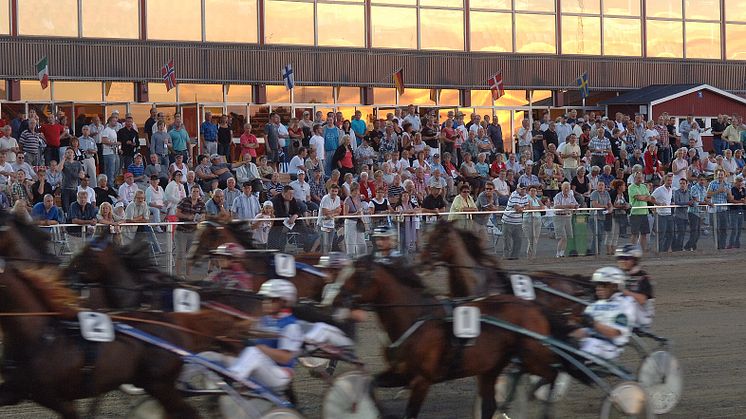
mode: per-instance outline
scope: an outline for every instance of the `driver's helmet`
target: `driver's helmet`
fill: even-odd
[[[284,279],[271,279],[271,280],[264,282],[259,289],[258,294],[264,296],[271,298],[279,298],[285,301],[290,305],[294,305],[297,299],[297,289],[293,283]]]
[[[373,239],[380,238],[395,238],[397,234],[396,231],[387,225],[383,225],[375,228],[372,235]]]
[[[642,259],[643,252],[641,246],[637,244],[627,244],[617,248],[615,252],[615,258],[633,258],[637,260]]]
[[[321,256],[317,265],[315,265],[316,267],[330,269],[341,269],[350,264],[351,260],[345,253],[339,252],[331,252],[329,255]]]
[[[626,282],[629,278],[627,274],[619,268],[615,267],[603,267],[596,270],[593,275],[591,281],[595,283],[607,283],[616,284],[620,290],[623,289]]]
[[[214,255],[230,257],[235,258],[242,258],[245,254],[245,248],[239,244],[232,242],[228,242],[220,245],[217,249],[212,252]]]

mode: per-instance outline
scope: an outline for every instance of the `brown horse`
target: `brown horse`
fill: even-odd
[[[61,261],[50,251],[51,239],[50,233],[34,225],[29,223],[15,215],[0,210],[0,256],[7,259],[17,262],[22,261],[32,263],[42,263],[57,264]]]
[[[482,419],[492,418],[497,408],[494,395],[496,378],[514,356],[522,360],[525,370],[553,384],[557,372],[552,366],[557,360],[551,350],[536,340],[499,328],[482,324],[481,334],[467,345],[452,335],[452,323],[445,318],[453,307],[425,293],[423,284],[412,270],[402,265],[391,266],[378,263],[368,256],[359,260],[339,278],[345,282],[334,302],[335,307],[366,307],[375,311],[385,331],[394,345],[390,346],[387,356],[390,369],[376,377],[375,383],[382,386],[400,386],[408,384],[412,391],[405,413],[406,418],[416,418],[431,384],[477,375],[479,395],[482,399]],[[492,296],[463,304],[478,307],[483,315],[490,316],[543,335],[552,333],[550,323],[539,306],[512,296]]]
[[[79,417],[72,402],[77,399],[96,396],[115,389],[121,384],[130,383],[143,388],[161,403],[172,418],[197,418],[198,414],[181,396],[173,385],[183,365],[180,357],[130,337],[118,335],[115,341],[106,343],[95,343],[82,340],[79,331],[70,329],[62,320],[76,316],[77,308],[74,303],[77,297],[58,281],[58,269],[24,270],[8,265],[6,270],[0,274],[0,313],[32,313],[28,315],[0,317],[0,325],[5,335],[3,350],[3,382],[0,386],[0,406],[11,405],[25,399],[34,401],[58,413],[65,419],[74,419]],[[153,320],[170,322],[197,331],[191,334],[163,325],[131,323],[136,327],[186,349],[193,351],[205,350],[215,342],[214,335],[234,335],[238,326],[233,318],[215,312],[191,314],[133,314],[143,320]],[[47,316],[42,313],[60,313],[56,316]]]
[[[253,281],[254,291],[258,291],[261,284],[275,277],[274,269],[272,265],[272,251],[261,251],[255,248],[247,222],[240,221],[222,224],[214,221],[206,221],[198,224],[197,231],[187,256],[194,264],[198,263],[220,245],[229,242],[240,243],[246,250],[254,250],[243,260],[246,271],[257,279]],[[296,263],[296,276],[288,279],[297,287],[299,298],[305,298],[320,301],[324,287],[327,283],[332,282],[334,278],[325,270],[313,267],[319,260],[320,254],[300,254],[294,256]]]
[[[497,290],[501,293],[512,293],[513,289],[507,272],[502,269],[499,260],[485,250],[479,237],[470,231],[461,229],[449,222],[439,222],[430,233],[420,257],[430,265],[445,264],[449,273],[448,281],[451,295],[455,297],[465,297],[489,294],[492,290]],[[581,276],[569,276],[547,271],[540,271],[527,274],[530,278],[540,280],[549,287],[571,296],[591,301],[595,296],[595,287],[588,279]],[[536,292],[536,302],[556,315],[560,315],[577,320],[585,308],[584,305],[535,288]]]

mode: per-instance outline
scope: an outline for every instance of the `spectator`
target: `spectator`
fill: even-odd
[[[613,203],[612,223],[611,230],[607,235],[606,239],[606,249],[607,255],[613,255],[618,245],[618,240],[623,228],[628,224],[627,212],[631,207],[627,201],[625,195],[627,187],[626,183],[620,179],[612,181],[611,186],[610,198]]]
[[[547,209],[537,194],[539,189],[535,186],[530,186],[528,189],[527,202],[523,214],[523,232],[528,241],[527,252],[528,259],[535,259],[542,226],[542,215],[540,211]]]
[[[202,143],[207,155],[218,154],[218,127],[212,120],[212,114],[210,111],[206,111],[204,121],[200,125],[200,132],[202,139]]]
[[[148,185],[149,177],[145,173],[145,167],[142,155],[138,153],[134,155],[134,160],[126,167],[128,172],[132,174],[135,182],[140,190],[144,190]]]
[[[95,206],[97,205],[95,191],[90,185],[90,177],[85,173],[80,179],[76,192],[86,191],[88,198],[89,203]]]
[[[70,250],[73,254],[78,253],[85,246],[85,238],[82,233],[87,229],[87,226],[96,226],[96,212],[94,206],[88,202],[87,192],[82,191],[77,193],[77,200],[70,204],[68,215],[68,222],[71,224],[76,224],[76,226],[67,228],[68,242]]]
[[[187,162],[189,159],[189,143],[190,139],[187,131],[183,125],[180,118],[174,118],[173,128],[168,133],[170,138],[169,145],[170,143],[171,159],[172,161],[179,162],[176,158],[176,156],[181,155],[183,159],[182,162]],[[184,170],[180,167],[177,167],[178,170]]]
[[[179,221],[187,224],[179,224],[176,228],[176,232],[174,241],[175,249],[175,258],[176,274],[178,277],[183,270],[183,265],[186,265],[186,272],[187,278],[191,273],[191,265],[185,258],[192,241],[194,232],[197,227],[191,222],[198,222],[202,221],[205,210],[205,206],[202,200],[198,189],[193,188],[189,196],[181,200],[177,205],[175,214]]]
[[[106,174],[100,174],[97,178],[97,187],[93,189],[96,196],[96,201],[100,207],[100,205],[105,202],[108,202],[113,205],[118,201],[118,196],[117,192],[112,188],[108,186],[108,180]]]
[[[150,214],[150,209],[146,202],[145,192],[139,189],[135,194],[134,200],[125,208],[125,221],[128,223],[145,223],[149,222]],[[138,232],[146,233],[148,240],[153,247],[154,251],[159,252],[160,247],[156,239],[150,226],[142,225],[137,226],[127,226],[122,228],[122,244],[126,245],[130,243],[135,239]]]
[[[586,170],[584,166],[580,166],[576,173],[576,177],[572,179],[571,185],[574,193],[579,197],[575,199],[580,206],[586,207],[591,190],[590,183],[586,175]]]
[[[248,153],[252,158],[256,159],[257,155],[257,150],[259,147],[258,141],[256,137],[252,132],[252,127],[250,123],[246,123],[243,127],[244,131],[240,138],[239,151],[239,155],[244,156]]]
[[[213,155],[210,157],[211,163],[209,167],[210,172],[214,175],[213,181],[217,180],[220,188],[226,188],[226,183],[228,178],[232,177],[232,173],[231,171],[232,165],[228,163],[224,160],[225,157],[221,155]],[[245,162],[241,162],[236,164],[238,166],[243,166]]]
[[[528,198],[524,187],[519,186],[509,197],[505,211],[502,216],[503,229],[502,234],[504,238],[504,257],[510,260],[518,259],[522,244],[522,238],[523,212],[526,208],[528,204]]]
[[[125,122],[123,127],[117,131],[117,140],[121,145],[121,167],[129,170],[129,166],[133,163],[136,151],[140,146],[139,141],[139,135],[137,129],[133,126],[133,117],[129,116],[125,118]]]
[[[634,182],[629,185],[628,192],[631,206],[631,210],[629,219],[631,230],[631,243],[640,245],[642,249],[647,250],[647,242],[650,229],[648,217],[649,210],[646,206],[655,204],[655,199],[650,196],[650,192],[647,186],[643,182],[643,172],[638,172],[634,174]]]
[[[149,118],[145,121],[144,126],[144,133],[146,137],[147,142],[147,146],[150,147],[152,143],[152,138],[153,134],[156,130],[157,118],[157,113],[158,115],[157,109],[154,107],[149,110]]]
[[[722,136],[728,125],[726,119],[728,115],[719,114],[716,120],[712,121],[711,128],[711,132],[713,136],[713,147],[716,153],[720,155],[728,146],[727,141],[723,140]],[[683,136],[682,138],[682,144],[683,142]]]
[[[265,201],[262,206],[262,212],[257,215],[254,222],[252,223],[253,235],[253,241],[260,248],[267,248],[269,235],[273,222],[271,221],[265,221],[262,219],[275,218],[273,204],[271,201]]]
[[[236,170],[236,177],[239,183],[242,184],[246,182],[252,182],[255,180],[261,178],[257,166],[252,161],[252,155],[248,152],[243,155],[243,164],[239,166]]]
[[[498,210],[498,198],[495,192],[495,186],[491,183],[487,183],[484,188],[484,191],[477,196],[476,205],[478,211],[483,211],[490,212]],[[476,216],[475,220],[479,228],[479,232],[485,238],[487,237],[486,232],[486,227],[490,219],[496,220],[496,214],[488,214],[490,215]],[[497,223],[493,221],[493,225]]]
[[[686,179],[679,179],[679,188],[673,191],[672,205],[679,206],[673,210],[674,224],[674,235],[671,247],[673,251],[681,251],[684,246],[684,240],[688,225],[688,208],[694,204],[694,201],[690,192]]]
[[[730,229],[730,234],[727,249],[736,249],[740,248],[740,238],[743,225],[744,215],[744,204],[746,204],[746,189],[744,186],[744,178],[739,176],[735,178],[735,183],[731,189],[731,194],[729,202],[731,204],[729,213],[730,217],[729,223]]]
[[[606,189],[606,184],[603,182],[598,182],[594,191],[590,195],[590,207],[598,209],[591,212],[591,216],[589,220],[591,235],[592,235],[589,248],[591,253],[600,253],[606,238],[606,225],[607,216],[610,216],[613,207],[610,195]]]
[[[307,150],[304,146],[297,149],[297,155],[293,156],[288,165],[287,173],[289,173],[292,180],[297,179],[297,175],[299,171],[306,172],[305,163],[307,155]]]
[[[157,154],[150,154],[149,158],[151,163],[145,168],[144,173],[145,177],[150,180],[153,176],[157,177],[161,186],[167,185],[169,180],[169,175],[167,171],[167,167],[161,163],[159,158]]]
[[[20,153],[20,148],[18,143],[12,135],[12,129],[10,125],[4,125],[1,130],[3,135],[0,139],[0,153],[7,153],[7,158],[11,161],[16,161],[16,153]]]
[[[280,147],[279,129],[280,119],[279,115],[275,112],[272,112],[269,117],[269,120],[265,126],[264,131],[266,137],[265,146],[265,156],[268,164],[275,167],[279,163]]]
[[[364,238],[364,234],[366,227],[362,218],[363,214],[367,212],[367,204],[362,201],[359,194],[350,194],[344,202],[342,215],[355,218],[345,218],[344,223],[344,234],[346,251],[349,256],[355,258],[363,255],[367,253],[367,248]],[[360,186],[357,182],[353,182],[351,186],[354,190],[359,190]]]
[[[168,207],[169,207],[169,214],[173,214],[175,212],[178,205],[181,201],[187,197],[185,188],[182,179],[183,175],[181,171],[178,170],[173,173],[173,177],[165,189],[165,195]]]
[[[16,161],[12,166],[14,173],[20,170],[24,172],[24,178],[27,180],[37,180],[37,175],[33,168],[25,159],[25,155],[21,154],[17,154]]]
[[[574,238],[573,232],[572,219],[573,215],[571,211],[580,207],[571,190],[570,183],[566,181],[561,184],[561,192],[554,197],[554,224],[555,236],[558,240],[556,258],[565,257],[565,252],[568,239]],[[577,174],[580,175],[580,169]]]
[[[230,211],[226,207],[225,195],[223,190],[219,189],[213,190],[211,199],[206,202],[205,207],[206,219],[220,221],[218,222],[227,223],[232,219]]]
[[[704,175],[700,174],[697,182],[692,185],[689,190],[693,201],[687,212],[689,224],[690,235],[689,239],[684,246],[684,250],[695,251],[697,247],[697,243],[700,233],[700,229],[702,217],[705,213],[705,209],[701,206],[709,205],[710,201],[708,194],[708,186],[707,179]]]
[[[260,211],[260,204],[258,199],[252,192],[252,182],[246,182],[242,184],[243,193],[235,198],[231,206],[231,210],[233,218],[243,220],[253,220]]]
[[[601,167],[605,165],[607,156],[611,151],[611,144],[609,140],[606,136],[598,136],[590,141],[588,149],[590,150],[591,154],[591,165]]]
[[[155,128],[150,140],[149,147],[151,155],[156,155],[161,165],[167,168],[170,164],[169,159],[170,135],[167,133],[165,120],[160,120],[156,122]]]
[[[318,219],[318,224],[321,231],[321,241],[322,253],[328,253],[331,251],[335,233],[335,217],[342,213],[341,201],[339,196],[339,187],[335,182],[329,186],[329,192],[322,199],[320,203],[320,209]]]
[[[79,161],[74,160],[74,152],[72,149],[68,148],[65,153],[62,171],[63,177],[61,186],[62,190],[62,208],[66,213],[69,209],[71,203],[75,201],[77,190],[80,180],[85,174],[82,165]]]
[[[61,223],[64,218],[62,211],[54,205],[54,197],[50,194],[45,194],[42,201],[35,204],[33,207],[31,215],[36,225],[43,226],[51,226]]]
[[[6,161],[7,152],[0,152],[0,184],[5,185],[9,183],[8,179],[10,175],[14,173],[12,164]]]
[[[341,143],[331,157],[331,167],[340,171],[340,174],[345,175],[348,173],[352,174],[354,173],[355,163],[354,153],[351,147],[349,135],[344,135],[341,139]]]
[[[468,229],[470,228],[472,219],[471,215],[463,214],[457,214],[455,213],[472,212],[477,212],[477,207],[471,195],[471,190],[468,184],[464,183],[459,188],[460,193],[454,198],[450,209],[450,213],[448,217],[448,221],[455,221],[457,226]]]
[[[65,128],[62,124],[58,123],[53,115],[47,117],[47,122],[41,126],[40,131],[44,139],[46,145],[45,152],[45,161],[48,166],[50,164],[51,160],[60,158],[61,135],[65,132]]]
[[[196,189],[200,191],[200,197],[204,197],[205,193],[204,192],[198,183],[196,183],[196,176],[195,172],[190,170],[186,175],[186,181],[184,185],[187,195],[190,195],[192,189]],[[120,195],[121,197],[121,192]]]
[[[219,124],[217,129],[217,154],[224,157],[226,163],[231,163],[232,159],[231,154],[231,146],[233,138],[233,132],[228,121],[228,116],[224,115],[219,118]],[[216,153],[208,153],[212,155]]]
[[[157,175],[151,175],[150,180],[150,184],[145,191],[145,200],[150,212],[149,220],[153,223],[160,223],[163,218],[164,220],[169,210],[168,202],[165,199],[165,192],[159,183],[159,179]],[[162,232],[162,228],[159,226],[155,227],[156,232]]]
[[[42,165],[37,171],[37,181],[32,184],[31,191],[31,200],[32,204],[39,203],[43,201],[43,197],[48,194],[52,195],[53,191],[51,185],[47,182],[46,177],[46,168]],[[2,175],[2,165],[0,162],[0,175]]]
[[[134,181],[134,177],[132,173],[128,172],[124,174],[124,183],[119,187],[118,194],[119,199],[125,204],[125,208],[134,200],[134,196],[139,187]]]
[[[87,125],[81,128],[82,134],[78,140],[79,148],[83,156],[82,163],[85,171],[91,178],[95,178],[96,174],[96,157],[98,152],[96,143],[94,138],[90,136],[90,129]]]
[[[117,119],[111,116],[108,120],[107,125],[101,133],[102,152],[104,168],[104,173],[106,174],[110,188],[114,188],[114,180],[119,167],[118,151],[120,146],[116,129],[117,123]]]
[[[232,206],[234,201],[242,192],[236,187],[237,185],[236,178],[230,177],[226,182],[226,188],[223,190],[224,194],[225,207],[229,212],[232,210]]]
[[[708,196],[714,206],[713,211],[713,225],[716,231],[716,240],[718,249],[725,249],[727,245],[728,217],[729,209],[725,204],[733,200],[731,192],[732,186],[726,179],[725,170],[719,169],[715,173],[716,179],[711,182],[708,187]]]

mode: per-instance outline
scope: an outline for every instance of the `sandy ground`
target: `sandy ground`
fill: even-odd
[[[657,313],[654,331],[673,340],[673,351],[680,360],[684,371],[685,387],[681,402],[673,412],[665,416],[671,418],[727,418],[746,417],[746,408],[743,337],[746,333],[746,319],[743,315],[746,286],[741,273],[746,267],[742,254],[727,251],[712,255],[684,254],[646,261],[645,268],[656,279]],[[472,378],[432,386],[421,415],[424,418],[470,418],[476,385]],[[599,391],[574,383],[567,398],[557,405],[557,416],[561,418],[597,418],[603,394]],[[300,399],[300,408],[310,418],[320,418],[320,401],[324,388],[323,383],[301,371],[297,376],[295,387]],[[376,326],[372,320],[361,327],[359,352],[371,371],[382,369]],[[125,417],[128,405],[135,399],[115,392],[106,396],[98,417],[112,418]],[[602,259],[566,259],[556,264],[555,270],[567,273],[580,273],[589,274],[595,269],[612,261]],[[16,406],[0,408],[0,418],[40,418],[55,417],[50,412],[31,403]],[[389,408],[402,412],[404,402],[392,401],[393,393],[389,391],[380,394]],[[511,269],[530,270],[541,269],[540,264],[516,263],[506,266]],[[632,356],[625,356],[625,365],[633,369],[639,360]],[[81,409],[85,408],[86,402],[81,402]]]

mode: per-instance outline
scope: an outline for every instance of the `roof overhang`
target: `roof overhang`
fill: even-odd
[[[670,101],[699,91],[704,90],[710,91],[716,94],[724,96],[732,100],[737,101],[743,104],[746,104],[746,98],[741,97],[720,89],[719,89],[708,84],[703,84],[686,90],[669,96],[652,101],[648,104],[651,108],[656,105]]]

